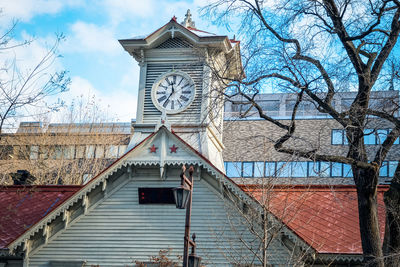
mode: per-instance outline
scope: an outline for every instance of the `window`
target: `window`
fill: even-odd
[[[398,161],[384,161],[380,169],[379,176],[382,177],[394,177],[395,171],[397,167]]]
[[[86,148],[86,158],[94,158],[95,152],[95,146],[93,145],[87,145]]]
[[[49,146],[40,146],[39,149],[40,156],[39,154],[40,159],[48,159],[49,155]]]
[[[320,170],[319,169],[319,162],[307,162],[308,164],[308,176],[311,177],[318,177],[319,175]]]
[[[96,146],[95,157],[96,158],[104,158],[104,146]]]
[[[292,177],[307,177],[307,162],[291,162],[292,168]]]
[[[139,205],[140,204],[175,204],[172,188],[138,188]]]
[[[241,169],[241,162],[227,162],[225,163],[226,175],[229,177],[241,177],[242,172]]]
[[[37,160],[39,156],[39,146],[35,145],[31,145],[33,146],[30,146],[30,159],[35,160]]]
[[[242,177],[253,177],[254,163],[255,162],[243,162],[242,169]]]
[[[322,162],[300,161],[296,161],[288,162],[284,161],[274,162],[263,162],[225,162],[224,164],[227,176],[232,178],[243,177],[254,177],[258,178],[263,177],[278,177],[287,178],[291,177],[295,178],[318,177],[342,177],[349,178],[353,177],[351,165],[334,162]],[[379,176],[387,176],[389,171],[389,164],[393,175],[397,165],[397,161],[391,161],[391,166],[388,162],[384,162]]]
[[[375,143],[375,133],[374,129],[365,129],[364,132],[364,144],[369,145],[374,145]]]
[[[339,129],[334,129],[333,131],[332,129],[331,136],[331,144],[336,145],[342,145],[343,143],[343,135],[344,131]]]
[[[265,176],[268,177],[272,177],[276,176],[276,163],[274,162],[265,162]]]
[[[254,177],[264,177],[264,162],[254,162]]]
[[[51,146],[50,149],[50,155],[51,159],[61,159],[63,155],[63,151],[62,146],[58,145],[54,145],[56,146]]]
[[[394,175],[398,162],[396,161],[389,161],[388,164],[388,176],[390,177],[394,177]]]
[[[13,156],[14,151],[13,146],[9,145],[4,145],[6,146],[0,146],[0,159],[3,160],[7,160],[12,158]]]
[[[71,145],[70,145],[63,147],[64,158],[67,159],[74,159],[75,155],[75,146]]]
[[[331,132],[331,144],[334,145],[347,145],[348,143],[346,136],[346,131],[343,129],[333,129]]]
[[[386,161],[385,160],[382,164],[382,165],[379,172],[379,176],[382,177],[387,177],[388,175],[388,162]]]
[[[353,175],[351,165],[345,164],[343,164],[343,177],[353,177]]]
[[[291,166],[290,162],[277,162],[276,167],[276,176],[279,177],[291,177]]]
[[[320,162],[320,169],[319,176],[322,177],[329,177],[330,175],[330,163],[328,162]]]
[[[27,159],[29,156],[29,151],[30,153],[29,147],[25,146],[15,146],[14,152],[16,157],[18,158],[16,159]]]
[[[106,149],[105,153],[105,157],[108,158],[117,158],[118,156],[118,146],[116,145],[111,145]]]
[[[81,145],[80,146],[76,146],[76,153],[75,157],[78,159],[86,158],[85,157],[85,146]]]
[[[382,144],[386,139],[390,131],[390,129],[364,129],[364,144],[367,145],[371,145]],[[331,132],[331,144],[334,145],[347,145],[348,143],[345,130],[341,129],[333,129]],[[395,144],[399,144],[399,138],[397,138],[394,143]]]
[[[342,163],[332,162],[331,165],[331,177],[343,177]]]
[[[395,141],[394,144],[400,144],[399,140],[399,136]]]

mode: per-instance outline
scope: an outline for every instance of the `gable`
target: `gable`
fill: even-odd
[[[174,187],[179,184],[178,174],[174,179],[159,180],[156,167],[136,166],[134,177],[126,179],[127,173],[118,178],[124,180],[114,191],[110,191],[105,197],[92,207],[83,215],[71,222],[67,228],[49,239],[47,243],[31,251],[29,258],[29,266],[42,266],[53,260],[67,261],[72,258],[78,261],[85,261],[87,265],[114,266],[132,265],[135,260],[148,261],[150,256],[158,255],[160,249],[171,249],[171,254],[168,258],[175,259],[182,253],[185,218],[185,210],[176,209],[174,204],[139,204],[138,188]],[[191,231],[196,233],[197,252],[203,259],[203,264],[210,266],[225,266],[230,263],[255,261],[249,253],[237,253],[247,249],[238,237],[245,239],[256,248],[259,244],[249,237],[248,229],[235,218],[235,211],[222,199],[220,194],[207,183],[207,174],[195,175],[191,224]],[[276,239],[269,249],[269,256],[273,257],[270,263],[284,265],[289,257],[286,249]],[[173,171],[170,175],[175,176]]]

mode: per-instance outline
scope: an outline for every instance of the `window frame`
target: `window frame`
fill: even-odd
[[[254,161],[244,161],[242,162],[241,171],[241,177],[246,178],[250,178],[254,177]],[[245,177],[245,170],[244,165],[246,164],[251,164],[251,172],[250,176],[246,175]]]
[[[331,145],[344,145],[344,130],[342,129],[332,129],[331,132]],[[334,143],[334,132],[336,132],[340,133],[340,143]]]
[[[226,164],[225,166],[225,170],[226,176],[228,176],[230,178],[240,178],[242,174],[242,165],[241,163],[243,162],[237,161],[226,161],[225,164]],[[232,168],[236,168],[236,170],[235,172],[239,175],[237,176],[233,176],[229,175],[230,173],[228,171],[229,164],[232,164]],[[239,163],[240,167],[240,169],[237,169],[237,164],[235,167],[234,165],[235,163]]]

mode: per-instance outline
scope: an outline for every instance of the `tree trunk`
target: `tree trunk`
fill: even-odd
[[[400,201],[400,165],[398,165],[393,179],[390,186],[389,190],[385,193],[384,198],[385,205],[386,209],[386,216],[385,235],[383,247],[383,251],[385,256],[385,267],[395,267],[400,266]]]
[[[363,262],[365,266],[384,267],[383,259],[383,255],[379,227],[377,203],[377,184],[378,172],[372,169],[359,169],[355,172],[355,179],[357,187],[359,218],[360,230],[363,252]]]

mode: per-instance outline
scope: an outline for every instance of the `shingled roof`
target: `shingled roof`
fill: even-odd
[[[276,186],[267,189],[262,188],[258,185],[242,185],[241,187],[253,196],[261,203],[265,203],[270,211],[317,252],[321,254],[362,254],[362,250],[358,214],[357,194],[355,186],[349,185],[316,185]],[[378,186],[378,212],[381,236],[381,241],[383,239],[385,224],[385,208],[383,200],[383,193],[388,190],[389,186]]]
[[[8,244],[15,240],[36,223],[66,200],[82,187],[80,186],[48,186],[6,186],[0,188],[0,249],[6,248]]]

